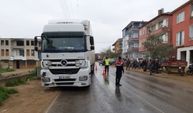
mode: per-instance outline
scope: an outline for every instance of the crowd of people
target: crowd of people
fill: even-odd
[[[145,71],[149,70],[150,74],[151,76],[152,74],[153,73],[159,73],[161,68],[161,64],[160,60],[156,59],[147,59],[149,60],[145,59],[132,59],[132,60],[128,58],[124,58],[126,59],[122,59],[124,63],[124,66],[126,70],[135,69],[143,69],[143,71]],[[109,69],[110,68],[108,68],[110,64],[106,62],[109,62],[108,57],[105,57],[104,62],[105,68],[107,71],[108,73]],[[116,63],[115,61],[114,65]]]
[[[124,60],[125,62],[126,70],[133,69],[143,69],[143,71],[145,71],[149,70],[151,75],[153,73],[151,72],[159,73],[159,69],[161,68],[161,64],[159,60],[157,59],[148,59],[150,60],[144,59],[140,59],[136,60],[138,59],[130,60],[129,58]]]

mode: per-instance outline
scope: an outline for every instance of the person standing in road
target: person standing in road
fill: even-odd
[[[117,86],[121,86],[120,82],[122,75],[123,72],[124,74],[124,68],[123,67],[124,63],[121,57],[118,57],[117,61],[115,62],[116,70],[116,81],[115,85]]]
[[[105,74],[108,75],[109,73],[109,69],[110,61],[108,57],[107,56],[104,60],[105,70]]]

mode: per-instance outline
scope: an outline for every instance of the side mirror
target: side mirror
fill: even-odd
[[[91,47],[90,45],[91,50],[94,50],[95,48],[94,43],[94,39],[91,35],[90,40]]]
[[[91,47],[91,50],[95,50],[95,49],[94,45],[91,45],[90,49]]]
[[[35,44],[33,45],[37,46],[38,40],[36,35],[34,38],[34,42]]]
[[[93,45],[94,45],[94,39],[91,35],[90,40],[90,44]]]

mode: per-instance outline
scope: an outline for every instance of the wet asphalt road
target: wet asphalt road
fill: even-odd
[[[193,88],[192,84],[183,83],[178,81],[165,79],[160,77],[143,75],[141,74],[133,74],[126,72],[122,78],[121,82],[122,86],[120,87],[115,87],[115,68],[110,68],[109,80],[105,81],[102,75],[102,67],[98,67],[98,69],[92,79],[92,85],[88,88],[60,88],[58,89],[61,93],[50,107],[47,113],[193,113]]]

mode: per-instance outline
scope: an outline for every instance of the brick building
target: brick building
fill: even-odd
[[[9,67],[10,68],[18,69],[23,68],[31,68],[35,67],[39,59],[38,58],[38,54],[35,50],[34,52],[34,43],[33,39],[29,39],[13,38],[0,38],[0,67],[5,68]],[[40,47],[40,42],[39,45]]]
[[[172,42],[175,48],[176,47],[177,49],[177,59],[180,59],[185,60],[189,63],[193,62],[193,1],[191,0],[187,2],[173,11],[172,14],[172,40],[173,38]]]
[[[139,33],[139,51],[143,56],[144,57],[144,54],[146,50],[145,49],[143,45],[143,44],[148,38],[155,37],[160,37],[161,40],[162,38],[163,43],[173,44],[172,43],[172,35],[171,31],[172,23],[172,17],[171,13],[164,13],[164,10],[162,9],[158,11],[158,15],[154,18],[147,22],[140,28]]]

